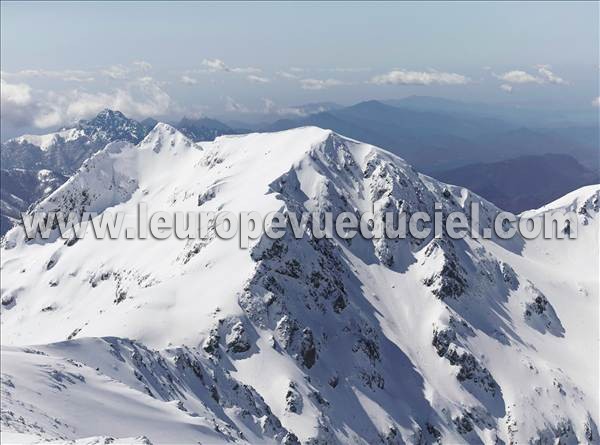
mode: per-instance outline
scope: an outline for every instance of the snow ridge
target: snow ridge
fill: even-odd
[[[591,246],[598,245],[599,186],[592,186],[539,210],[574,208],[582,222],[578,240],[453,240],[446,237],[417,240],[316,239],[309,227],[300,240],[288,234],[279,241],[261,237],[247,250],[240,250],[234,240],[129,240],[99,241],[88,237],[68,246],[58,239],[27,244],[15,228],[6,235],[2,251],[2,272],[3,388],[10,403],[1,418],[9,431],[51,440],[104,436],[123,438],[144,436],[152,442],[219,442],[340,443],[529,442],[593,443],[598,441],[598,357],[594,357],[598,326],[598,259]],[[489,225],[499,209],[467,190],[441,183],[424,175],[386,151],[319,128],[307,127],[276,133],[218,137],[214,142],[195,144],[169,125],[159,124],[139,144],[113,143],[86,161],[74,177],[38,205],[38,209],[133,212],[138,202],[149,202],[149,210],[215,210],[299,213],[308,210],[352,211],[431,211],[441,201],[444,212],[468,211],[473,200],[481,204],[481,226]],[[136,415],[135,422],[118,421],[121,412],[108,409],[94,426],[55,405],[40,404],[34,393],[54,393],[57,374],[82,410],[97,396],[124,398]],[[111,378],[111,389],[100,389],[99,381]],[[31,414],[22,404],[41,407]],[[76,366],[86,383],[74,376]]]

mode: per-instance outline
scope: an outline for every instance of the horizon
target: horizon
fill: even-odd
[[[468,3],[376,3],[366,6],[358,3],[335,4],[165,3],[41,3],[5,1],[1,3],[2,65],[2,141],[22,133],[42,133],[95,115],[103,108],[117,109],[137,120],[147,117],[170,121],[186,116],[255,123],[288,113],[295,106],[329,101],[345,106],[369,100],[399,100],[413,95],[593,115],[600,103],[597,76],[599,68],[598,2],[491,3],[484,5]],[[378,34],[369,32],[369,23],[378,22]],[[174,32],[165,16],[179,25]],[[565,20],[578,25],[564,28]],[[22,33],[32,27],[37,33]],[[343,40],[343,51],[336,44]],[[174,49],[185,48],[183,54]],[[74,38],[79,33],[86,38]]]
[[[231,118],[226,115],[218,115],[207,114],[197,115],[184,113],[178,116],[163,116],[143,115],[135,117],[118,109],[106,107],[93,114],[59,126],[46,128],[28,127],[31,131],[23,131],[23,127],[12,131],[0,130],[0,141],[5,142],[23,135],[43,135],[75,127],[82,122],[88,122],[106,111],[119,112],[125,117],[141,123],[149,119],[176,127],[185,120],[195,121],[212,120],[225,125],[234,130],[248,130],[248,132],[267,131],[264,127],[268,124],[275,124],[279,121],[288,120],[300,120],[313,115],[335,111],[337,107],[342,109],[375,102],[390,107],[403,109],[402,101],[410,100],[443,101],[443,103],[469,106],[497,106],[501,107],[497,112],[499,116],[502,109],[510,109],[531,112],[544,112],[550,117],[541,118],[538,127],[545,128],[573,126],[590,127],[597,128],[600,124],[597,120],[598,111],[594,109],[583,113],[579,112],[572,113],[568,110],[543,110],[532,105],[528,107],[517,104],[506,103],[496,104],[490,103],[450,99],[441,97],[413,94],[402,98],[380,99],[367,99],[345,105],[333,102],[317,102],[304,104],[290,105],[285,112],[269,113],[259,113],[249,116],[247,120],[236,119],[237,115]],[[415,113],[421,113],[426,112],[441,115],[453,113],[445,110],[429,109],[418,110],[407,107],[406,110]],[[307,112],[301,111],[310,106],[321,106],[326,104],[335,108],[324,108],[318,111]],[[526,122],[521,127],[527,128]],[[496,118],[502,120],[501,116]]]

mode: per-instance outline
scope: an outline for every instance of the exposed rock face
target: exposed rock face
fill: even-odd
[[[238,321],[232,326],[230,331],[226,338],[227,350],[233,353],[240,353],[248,351],[250,349],[250,345],[246,331],[242,322]]]
[[[297,414],[301,414],[303,405],[303,401],[302,396],[298,391],[295,383],[291,381],[290,382],[287,392],[285,396],[286,402],[286,411]]]

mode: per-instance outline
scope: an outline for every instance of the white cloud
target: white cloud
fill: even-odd
[[[26,84],[21,83],[19,84],[11,84],[0,78],[1,89],[0,87],[0,100],[3,105],[10,106],[23,106],[28,104],[32,101],[31,92],[31,87]]]
[[[247,73],[245,74],[252,73],[261,73],[262,71],[261,69],[253,67],[238,67],[236,68],[231,68],[230,71],[236,73],[243,73],[241,74]]]
[[[186,85],[194,85],[198,83],[197,79],[191,77],[186,75],[182,75],[180,79],[181,82]]]
[[[276,73],[279,76],[286,79],[297,79],[300,77],[296,75],[295,74],[284,71],[280,71]]]
[[[546,82],[556,84],[568,84],[568,82],[553,73],[550,69],[551,67],[548,65],[539,65],[535,68],[537,68],[540,75]]]
[[[542,83],[542,79],[526,72],[521,70],[511,70],[495,77],[503,81],[516,84],[533,83]]]
[[[248,109],[248,108],[241,104],[237,102],[231,97],[227,96],[229,97],[226,97],[225,107],[226,111],[232,112],[243,113],[248,113],[252,111]]]
[[[130,71],[129,68],[122,65],[113,65],[109,67],[102,70],[101,71],[102,74],[112,79],[116,80],[128,78],[127,77]]]
[[[372,70],[371,68],[363,67],[325,67],[323,68],[316,68],[315,71],[324,72],[328,72],[349,73],[354,73],[367,72]]]
[[[84,82],[90,82],[95,80],[93,73],[88,71],[80,70],[56,70],[34,69],[29,69],[11,73],[3,72],[2,75],[8,78],[51,78],[65,81]]]
[[[308,78],[306,79],[301,79],[300,82],[303,89],[310,90],[322,90],[331,87],[343,85],[348,84],[340,80],[334,79],[328,78],[330,79],[316,79]]]
[[[70,121],[93,115],[105,108],[115,109],[134,117],[158,116],[166,114],[172,104],[170,96],[162,89],[159,83],[150,77],[144,77],[131,82],[124,88],[120,88],[108,93],[75,93],[69,101],[64,112],[64,120]]]
[[[262,112],[265,114],[274,114],[282,116],[287,116],[292,115],[300,117],[307,116],[305,115],[309,114],[300,108],[296,107],[281,107],[277,106],[273,100],[266,98],[262,99],[264,104],[264,108]]]
[[[53,91],[48,92],[36,90],[25,84],[11,84],[2,79],[1,92],[2,120],[16,126],[24,126],[33,125],[40,128],[56,127],[62,125],[68,125],[80,119],[91,117],[105,108],[115,109],[133,117],[161,116],[166,114],[173,105],[170,96],[162,89],[161,84],[150,77],[143,77],[129,82],[123,87],[117,88],[107,92],[93,92],[77,89],[57,92]]]
[[[22,83],[9,83],[4,78],[0,78],[0,120],[4,123],[16,127],[28,125],[30,123],[32,113],[35,113],[37,107],[33,99],[32,93],[32,89],[29,85]]]
[[[542,84],[547,84],[568,85],[568,82],[552,72],[549,65],[536,65],[537,74],[533,74],[522,70],[511,70],[499,75],[494,74],[495,77],[505,82],[515,84],[525,84],[529,83]]]
[[[248,75],[247,78],[250,81],[256,83],[268,83],[271,81],[268,78],[254,75]]]
[[[201,64],[205,66],[210,70],[214,72],[219,71],[226,72],[243,73],[247,74],[252,73],[259,73],[262,71],[258,68],[250,67],[236,67],[232,68],[225,64],[226,63],[219,59],[204,59]]]
[[[376,76],[371,79],[370,83],[381,85],[387,84],[398,85],[429,85],[433,84],[442,85],[463,85],[470,82],[469,78],[460,74],[434,71],[421,72],[417,71],[398,70],[394,70],[385,74]]]
[[[148,71],[152,69],[152,65],[148,62],[141,60],[137,60],[139,61],[134,61],[132,64],[141,71]]]
[[[105,76],[115,80],[126,80],[128,77],[148,71],[152,68],[151,64],[145,61],[135,61],[129,66],[122,65],[118,64],[97,70],[72,70],[68,69],[60,70],[36,69],[27,69],[15,72],[2,72],[2,77],[10,79],[43,78],[48,78],[74,82],[91,82],[95,81],[97,75]]]
[[[222,60],[218,59],[204,59],[202,62],[203,65],[215,71],[229,71],[229,69],[225,63]]]
[[[508,84],[501,84],[500,87],[500,89],[506,92],[510,93],[514,90],[513,89],[512,85]]]
[[[600,96],[592,100],[592,106],[596,107],[600,107]]]

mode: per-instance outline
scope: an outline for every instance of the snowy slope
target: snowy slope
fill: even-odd
[[[42,135],[23,135],[13,139],[14,141],[20,144],[29,144],[37,146],[42,150],[46,151],[51,147],[61,141],[68,142],[76,140],[84,135],[83,130],[76,128],[70,128]]]
[[[20,212],[27,211],[30,205],[45,197],[60,185],[66,181],[67,177],[76,171],[84,160],[103,148],[107,143],[119,140],[138,142],[146,135],[147,131],[140,123],[126,117],[118,111],[104,110],[91,120],[82,120],[73,127],[42,135],[25,135],[3,142],[0,147],[0,155],[2,166],[2,195],[0,199],[0,236],[4,235],[20,217]]]
[[[141,437],[156,442],[221,441],[339,443],[524,442],[529,441],[598,442],[598,218],[600,186],[583,188],[537,212],[576,208],[581,224],[578,240],[452,240],[447,238],[420,240],[317,240],[308,229],[301,240],[288,234],[281,240],[257,239],[248,250],[239,249],[237,239],[168,240],[96,240],[89,236],[72,244],[56,237],[26,243],[18,227],[7,233],[2,246],[2,290],[3,392],[3,430],[44,438]],[[126,211],[126,224],[133,227],[138,202],[148,203],[149,211],[254,210],[264,215],[273,211],[329,210],[352,211],[404,209],[409,212],[431,211],[441,201],[445,212],[469,208],[473,199],[481,204],[485,226],[499,209],[465,189],[446,185],[417,172],[394,154],[312,126],[276,133],[218,137],[214,142],[196,144],[167,124],[158,124],[140,144],[114,143],[92,156],[71,179],[38,205],[38,210]],[[56,392],[55,376],[79,372],[86,383],[73,377],[62,395],[71,399],[81,414],[103,402],[102,419],[94,424],[70,412],[60,402],[39,404],[39,396]]]

